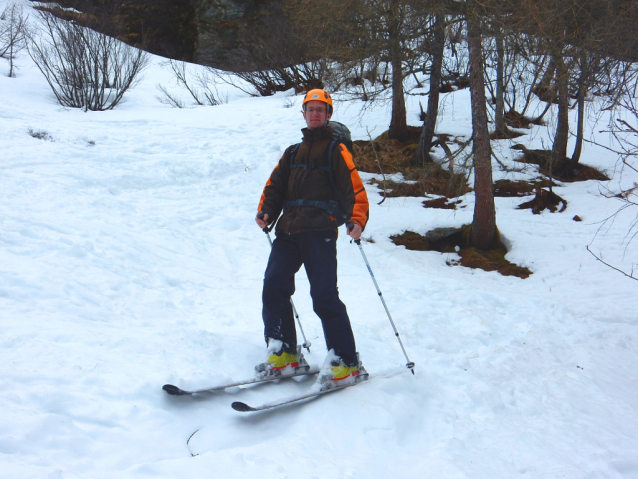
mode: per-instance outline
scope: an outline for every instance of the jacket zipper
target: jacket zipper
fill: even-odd
[[[308,165],[311,150],[314,143],[314,134],[310,141],[310,143],[305,161],[305,164]],[[291,220],[289,228],[288,234],[292,234],[292,227],[298,215],[298,212],[295,212],[295,214]],[[299,180],[297,190],[297,198],[299,199],[302,181]],[[305,180],[308,173],[308,168],[306,168],[303,174],[301,180]],[[296,160],[298,157],[296,155]]]

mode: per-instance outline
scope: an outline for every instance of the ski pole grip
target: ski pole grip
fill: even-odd
[[[350,222],[346,224],[346,226],[348,233],[352,231],[356,223]],[[351,242],[354,241],[355,244],[360,245],[361,243],[360,239],[356,239],[356,240],[351,240]]]
[[[257,215],[257,218],[263,220],[264,216],[264,212],[260,211]],[[261,230],[265,233],[268,234],[269,232],[268,226],[266,226]]]

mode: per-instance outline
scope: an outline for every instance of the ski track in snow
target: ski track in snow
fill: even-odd
[[[423,233],[434,227],[457,226],[472,221],[473,197],[467,194],[460,211],[425,210],[419,198],[388,198],[381,206],[378,188],[367,186],[372,208],[364,249],[416,370],[412,376],[357,249],[342,232],[339,239],[340,294],[349,309],[361,357],[371,375],[370,382],[313,400],[258,414],[239,414],[229,407],[235,399],[252,405],[298,394],[313,386],[312,377],[188,397],[169,397],[160,389],[165,382],[192,389],[247,376],[263,355],[260,294],[269,244],[252,220],[263,185],[285,147],[299,140],[302,123],[298,107],[284,108],[288,93],[268,98],[237,97],[223,106],[174,110],[154,100],[156,83],[169,81],[157,60],[121,105],[111,112],[85,113],[57,107],[43,78],[27,57],[20,57],[18,79],[0,78],[0,192],[0,371],[0,459],[3,478],[216,477],[224,473],[236,478],[543,478],[638,478],[637,320],[636,284],[596,261],[584,248],[589,244],[612,262],[630,268],[636,257],[636,243],[627,246],[625,234],[635,214],[626,214],[595,236],[601,222],[618,208],[618,201],[601,197],[599,182],[568,184],[555,190],[570,202],[566,213],[536,215],[515,208],[525,200],[497,198],[497,223],[511,249],[507,258],[534,270],[527,280],[445,265],[457,255],[413,252],[393,245],[388,236],[409,229]],[[294,300],[311,347],[308,362],[321,364],[326,353],[319,321],[313,313],[304,271],[299,272]],[[355,106],[341,104],[334,118],[349,123],[356,139],[367,139],[366,127],[379,134],[387,127],[388,109],[370,110],[359,124]],[[467,91],[460,91],[444,110],[441,129],[467,135],[469,122]],[[607,151],[587,146],[584,162],[611,170],[615,160]],[[48,132],[51,141],[31,138],[28,128]],[[627,172],[609,183],[638,181]],[[411,122],[418,109],[418,101],[408,104]]]

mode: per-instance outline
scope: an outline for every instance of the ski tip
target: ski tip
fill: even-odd
[[[255,411],[255,409],[242,402],[232,402],[231,407],[235,410],[241,412],[248,412]]]
[[[162,389],[166,391],[169,395],[179,396],[188,394],[181,389],[175,386],[170,384],[165,384]]]

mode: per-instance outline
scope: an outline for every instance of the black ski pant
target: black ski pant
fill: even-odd
[[[338,296],[337,282],[336,231],[326,230],[279,236],[274,240],[265,275],[262,298],[263,302],[263,317],[266,343],[270,338],[284,342],[284,351],[296,352],[297,343],[293,312],[290,299],[295,290],[295,275],[303,263],[309,280],[314,312],[321,318],[327,349],[332,350],[349,366],[358,364],[355,342],[349,318],[345,306]]]

